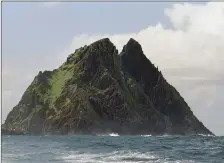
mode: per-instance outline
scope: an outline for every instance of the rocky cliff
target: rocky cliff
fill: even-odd
[[[66,61],[59,68],[52,71],[39,72],[23,95],[19,103],[12,110],[8,115],[3,128],[10,130],[21,130],[27,134],[86,134],[109,133],[113,132],[121,134],[180,134],[184,135],[201,133],[208,134],[212,133],[195,117],[187,104],[174,87],[171,86],[164,78],[162,74],[145,56],[139,43],[132,39],[124,46],[120,55],[108,38],[104,38],[93,43],[91,45],[82,47],[69,55]]]

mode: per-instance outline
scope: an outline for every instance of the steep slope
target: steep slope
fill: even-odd
[[[3,127],[8,130],[14,129],[30,134],[67,134],[69,133],[82,134],[113,132],[124,134],[189,134],[202,133],[211,134],[211,132],[204,127],[202,123],[197,120],[184,100],[176,90],[172,86],[167,83],[162,74],[145,56],[139,43],[132,39],[124,47],[120,55],[108,38],[97,41],[88,46],[83,47],[77,50],[67,58],[66,62],[57,69],[53,71],[40,72],[25,92],[20,101],[8,115]]]
[[[137,82],[143,89],[145,93],[158,111],[167,117],[169,117],[170,122],[171,120],[172,127],[170,127],[168,132],[175,133],[195,133],[200,132],[204,133],[209,133],[210,131],[206,129],[203,125],[193,114],[191,110],[187,104],[174,87],[169,84],[164,78],[162,74],[146,57],[143,53],[141,46],[139,43],[132,39],[130,39],[128,43],[124,47],[121,54],[122,61],[123,67],[124,65],[126,71],[132,75]]]

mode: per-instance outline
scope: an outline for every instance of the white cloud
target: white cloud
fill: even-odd
[[[109,35],[105,34],[91,35],[84,34],[79,36],[75,36],[68,52],[72,52],[79,47],[92,42],[103,37],[109,37],[119,50],[119,52],[131,36],[138,41],[142,46],[143,50],[147,57],[161,69],[164,75],[170,83],[174,85],[189,104],[196,115],[204,124],[217,134],[224,134],[221,128],[217,128],[216,125],[222,126],[224,129],[224,121],[218,116],[220,113],[224,114],[224,112],[220,106],[218,111],[216,109],[217,119],[214,119],[213,107],[216,101],[217,90],[224,85],[224,36],[224,3],[212,3],[212,2],[205,5],[187,4],[176,4],[171,8],[165,10],[164,13],[170,20],[174,28],[172,29],[166,29],[159,23],[155,26],[150,26],[136,33],[132,33]],[[213,114],[213,118],[209,116]]]
[[[171,8],[165,10],[164,13],[169,19],[173,25],[173,29],[164,28],[162,24],[159,23],[155,26],[150,26],[136,33],[129,33],[112,35],[104,34],[90,35],[86,34],[75,36],[71,44],[64,51],[65,56],[60,55],[59,58],[63,63],[69,53],[74,52],[75,49],[88,44],[103,37],[109,37],[119,50],[120,51],[125,43],[132,37],[138,41],[142,46],[143,50],[147,57],[161,69],[168,82],[174,85],[190,106],[198,118],[210,129],[217,134],[223,134],[224,122],[220,114],[224,115],[224,110],[216,105],[217,101],[217,98],[222,98],[224,93],[219,90],[223,90],[224,80],[224,67],[223,63],[224,59],[224,8],[224,3],[213,3],[211,2],[204,5],[188,4],[176,4]],[[36,70],[35,73],[30,72],[25,75],[36,75]],[[15,87],[20,87],[19,85],[14,82]],[[8,105],[11,101],[3,101]],[[17,70],[13,70],[13,74],[16,74]],[[4,81],[9,79],[3,77]],[[7,72],[6,71],[3,67],[3,72]],[[42,63],[42,70],[44,66]],[[219,105],[221,100],[219,99]],[[3,87],[4,92],[5,87]]]

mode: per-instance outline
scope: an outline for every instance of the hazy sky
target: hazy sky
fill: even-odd
[[[120,50],[130,37],[135,38],[142,46],[144,52],[151,61],[157,65],[167,79],[180,93],[189,105],[196,116],[212,131],[218,135],[224,135],[224,109],[221,104],[224,99],[224,12],[224,3],[172,3],[168,2],[164,3],[160,2],[134,3],[106,3],[98,2],[86,3],[74,2],[58,3],[54,2],[50,3],[24,2],[4,2],[2,8],[2,43],[3,65],[2,76],[3,78],[2,117],[4,121],[8,113],[19,101],[23,93],[38,72],[46,70],[52,70],[64,62],[69,53],[74,52],[75,49],[92,42],[103,37],[109,37],[116,46]]]

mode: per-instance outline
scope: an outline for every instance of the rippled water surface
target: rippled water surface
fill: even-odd
[[[119,136],[116,134],[109,135],[93,136],[2,136],[2,161],[5,163],[108,163],[152,163],[156,162],[161,163],[224,163],[224,137],[206,136],[201,135],[195,136],[152,136],[148,135],[142,136]]]

